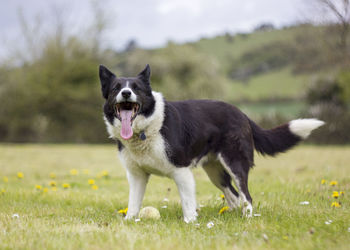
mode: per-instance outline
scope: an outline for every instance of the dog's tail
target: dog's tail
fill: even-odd
[[[293,120],[288,123],[282,125],[269,130],[262,129],[259,126],[249,119],[249,122],[252,130],[254,143],[256,150],[263,155],[267,154],[272,156],[277,153],[284,152],[295,145],[302,140],[307,138],[310,135],[311,131],[325,124],[324,122],[316,119],[301,119]]]

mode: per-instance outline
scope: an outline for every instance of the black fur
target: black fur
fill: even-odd
[[[264,155],[267,154],[272,156],[280,152],[284,152],[302,140],[301,138],[294,134],[289,131],[288,124],[285,124],[277,127],[270,130],[265,130],[256,125],[253,121],[249,120],[250,126],[252,129],[255,147],[258,152]]]
[[[223,102],[207,100],[189,100],[180,102],[166,102],[165,107],[165,117],[161,131],[162,136],[166,141],[169,148],[167,151],[169,160],[175,165],[179,167],[185,167],[191,164],[193,158],[198,160],[209,153],[215,154],[224,151],[228,145],[243,158],[252,164],[253,162],[253,148],[251,132],[248,120],[245,115],[233,106]]]

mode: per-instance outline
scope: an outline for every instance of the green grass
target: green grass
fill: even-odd
[[[254,203],[254,212],[262,215],[250,219],[242,218],[238,210],[219,215],[218,211],[225,205],[219,197],[221,193],[209,181],[203,170],[194,169],[197,186],[198,202],[204,206],[200,211],[198,221],[199,225],[184,223],[176,187],[172,181],[166,178],[152,177],[147,189],[144,204],[154,206],[160,210],[161,217],[160,221],[144,220],[139,222],[125,221],[115,211],[127,207],[128,187],[124,171],[117,159],[116,146],[86,145],[0,145],[0,189],[6,189],[0,196],[0,249],[189,249],[333,249],[348,249],[350,242],[350,215],[349,211],[350,177],[350,147],[328,147],[300,146],[290,152],[271,158],[256,157],[256,166],[251,172],[249,183]],[[333,190],[344,191],[345,195],[338,199],[343,205],[339,208],[331,208],[331,204],[335,199],[331,197]],[[49,174],[56,173],[57,191],[52,191],[48,184],[51,180]],[[320,184],[322,179],[339,181],[336,187]],[[94,179],[100,189],[94,191],[88,183],[88,179]],[[35,189],[35,184],[49,187],[48,193]],[[96,177],[103,169],[109,172],[108,178]],[[77,169],[80,173],[75,176],[70,175],[70,169]],[[214,228],[208,229],[205,225],[210,221],[214,222]],[[69,183],[72,188],[66,189],[61,188],[62,183]],[[16,172],[23,172],[24,178],[18,180]],[[310,205],[300,205],[300,201],[309,201]],[[334,221],[329,225],[324,224],[328,219]],[[162,202],[165,197],[169,198],[169,203]],[[5,175],[8,179],[7,184],[2,180]],[[18,214],[19,218],[12,218],[13,214]],[[167,203],[168,208],[160,208]]]

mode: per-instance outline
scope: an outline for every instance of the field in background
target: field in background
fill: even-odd
[[[243,99],[245,98],[251,101],[257,101],[261,100],[274,98],[287,99],[292,99],[300,101],[304,96],[306,92],[308,84],[310,81],[310,75],[293,75],[290,68],[284,68],[284,69],[263,74],[253,77],[250,81],[246,83],[238,82],[233,81],[231,85],[230,84],[232,99],[235,100]]]
[[[239,210],[218,215],[219,210],[226,205],[220,197],[221,192],[212,185],[202,169],[194,169],[197,186],[198,201],[202,206],[197,224],[185,224],[182,220],[182,212],[176,187],[172,180],[152,176],[146,192],[144,206],[150,205],[160,209],[161,220],[155,221],[126,222],[116,211],[127,206],[128,187],[124,170],[118,162],[116,155],[117,151],[115,146],[85,145],[0,145],[0,249],[75,249],[79,248],[90,249],[227,249],[237,248],[250,249],[274,248],[305,249],[347,249],[350,243],[350,215],[349,211],[350,175],[350,147],[327,147],[301,146],[292,151],[274,158],[256,157],[256,167],[252,170],[249,181],[251,193],[254,201],[254,213],[261,215],[250,219],[242,218]],[[338,199],[332,197],[333,191],[344,191],[344,195],[340,195]],[[340,202],[342,207],[336,208],[330,206],[335,201]],[[328,184],[333,180],[338,181],[334,188]],[[88,179],[94,179],[96,187],[88,183]],[[206,226],[209,222],[215,223],[211,229]],[[19,172],[23,173],[23,179],[16,176]],[[65,183],[70,185],[65,189],[61,186]],[[49,186],[53,180],[57,187]],[[326,184],[321,184],[322,179],[326,180]],[[309,205],[301,205],[306,200]],[[162,201],[166,197],[170,202]]]
[[[254,32],[250,34],[237,34],[231,40],[226,36],[219,36],[212,38],[202,39],[195,43],[194,44],[198,49],[218,59],[224,70],[229,70],[228,66],[231,62],[232,58],[238,58],[245,53],[253,50],[262,46],[267,45],[274,42],[284,42],[293,40],[295,36],[301,30],[297,27],[288,28],[280,30],[276,30],[265,32]]]

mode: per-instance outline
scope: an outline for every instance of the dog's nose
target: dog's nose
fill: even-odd
[[[131,91],[127,90],[125,90],[121,93],[122,95],[125,99],[126,99],[130,97],[131,95]]]

